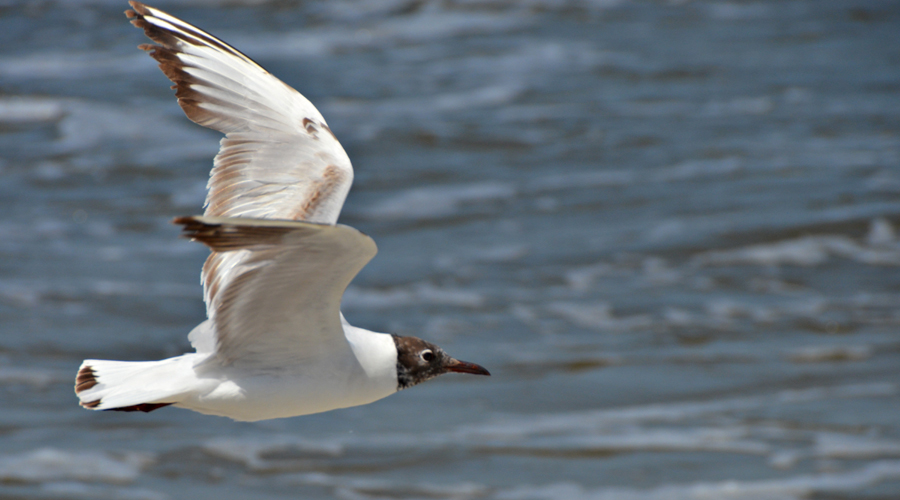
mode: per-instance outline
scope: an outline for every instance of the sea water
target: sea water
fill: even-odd
[[[251,425],[170,408],[147,414],[84,411],[71,390],[82,358],[159,359],[190,350],[186,332],[205,318],[198,275],[207,249],[179,238],[172,217],[200,213],[219,135],[188,122],[154,61],[134,47],[148,40],[123,17],[124,1],[62,0],[0,4],[0,445],[0,497],[30,499],[475,499],[508,500],[900,498],[900,62],[900,10],[896,3],[871,1],[375,0],[291,3],[250,1],[165,2],[157,6],[225,39],[308,97],[321,111],[353,161],[357,177],[340,220],[373,236],[381,251],[345,294],[344,314],[360,327],[431,339],[456,357],[485,365],[492,378],[449,375],[367,406]]]

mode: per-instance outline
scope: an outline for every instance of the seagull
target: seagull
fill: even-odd
[[[164,360],[131,362],[87,359],[77,372],[75,390],[81,406],[91,410],[152,411],[168,405],[245,422],[290,417],[367,404],[448,372],[490,375],[481,365],[454,359],[436,345],[415,337],[378,333],[350,325],[340,311],[341,296],[355,275],[376,255],[377,247],[368,235],[336,222],[354,177],[350,160],[318,110],[302,95],[237,50],[213,36],[158,9],[131,0],[126,16],[155,43],[138,46],[157,61],[161,70],[173,83],[178,103],[191,121],[224,133],[209,179],[204,215],[175,218],[173,222],[182,226],[182,235],[207,246],[211,250],[200,274],[208,318],[187,335],[195,351]]]

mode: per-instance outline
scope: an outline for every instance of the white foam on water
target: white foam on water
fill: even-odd
[[[643,428],[635,426],[616,426],[600,434],[534,439],[523,442],[510,442],[488,443],[481,448],[488,450],[495,450],[550,454],[591,453],[609,453],[651,451],[655,452],[704,451],[749,454],[768,454],[772,448],[765,443],[752,439],[746,427],[698,427],[686,429],[675,429]]]
[[[889,193],[893,194],[900,193],[900,177],[894,171],[884,170],[879,170],[866,179],[864,184],[867,190],[877,193]]]
[[[509,314],[520,322],[531,325],[536,326],[539,319],[539,316],[534,307],[532,307],[519,303],[514,303],[509,308]]]
[[[211,456],[241,464],[248,469],[257,472],[286,474],[297,471],[307,471],[311,468],[334,463],[336,459],[361,455],[384,454],[386,461],[404,453],[426,449],[442,449],[460,444],[458,435],[436,431],[426,436],[416,433],[339,434],[317,439],[305,439],[293,435],[273,434],[227,438],[215,438],[207,440],[200,445],[201,449]]]
[[[639,177],[636,172],[627,170],[603,170],[597,171],[554,174],[530,181],[525,186],[526,192],[539,192],[597,187],[610,187],[623,186],[635,183]]]
[[[807,319],[824,327],[839,329],[848,321],[879,325],[892,320],[893,310],[900,306],[900,297],[894,294],[860,292],[849,296],[823,296],[821,291],[775,277],[765,276],[753,277],[745,282],[752,295],[728,293],[722,294],[708,293],[724,286],[712,277],[706,269],[749,262],[757,263],[810,262],[809,254],[799,253],[798,247],[790,246],[786,254],[777,245],[774,250],[770,247],[758,252],[755,247],[745,252],[748,247],[722,253],[704,252],[682,263],[672,264],[666,259],[654,256],[638,256],[568,268],[561,272],[567,288],[556,288],[553,295],[542,299],[541,304],[521,304],[533,319],[550,316],[561,318],[581,327],[624,331],[645,328],[660,328],[694,326],[708,328],[726,327],[747,321],[769,325],[779,321]],[[702,294],[689,303],[676,306],[655,306],[651,309],[623,314],[616,312],[617,304],[590,300],[598,294],[607,296],[620,288],[624,282],[633,291],[645,288],[686,287]],[[789,355],[797,361],[832,355],[850,360],[864,359],[867,355],[863,350],[850,350],[843,353],[815,353],[810,350]],[[875,235],[884,251],[900,257],[900,246],[895,250],[893,241]],[[529,302],[537,298],[520,294],[516,299]],[[844,252],[858,262],[867,256]],[[825,318],[826,312],[838,314],[829,321]],[[878,258],[878,266],[889,259]]]
[[[900,441],[880,436],[861,436],[832,432],[821,432],[816,434],[813,455],[817,457],[856,459],[890,457],[900,457]]]
[[[0,455],[0,480],[14,482],[39,482],[84,481],[118,484],[129,483],[137,479],[143,470],[155,461],[155,455],[145,452],[129,452],[117,453],[102,451],[84,450],[72,451],[50,448],[43,448],[28,452]]]
[[[871,221],[870,228],[865,239],[867,245],[876,247],[883,246],[895,246],[899,243],[897,233],[892,224],[886,218],[877,218]]]
[[[336,24],[347,23],[345,22],[380,18],[397,12],[409,7],[409,0],[333,0],[326,3],[316,5],[316,12],[327,18],[338,21]]]
[[[614,267],[612,264],[603,262],[599,263],[567,270],[563,276],[568,286],[574,290],[583,292],[589,290],[599,278],[615,276],[621,274],[621,270]]]
[[[452,253],[440,253],[433,258],[435,268],[451,272],[458,276],[467,276],[479,272],[470,264],[483,263],[505,263],[516,262],[528,254],[529,246],[520,244],[508,244],[495,246],[476,248],[478,247],[455,248]]]
[[[680,308],[671,306],[667,306],[663,312],[662,317],[663,320],[666,324],[676,326],[690,326],[699,323],[699,320],[695,314],[687,310]]]
[[[442,113],[463,111],[475,108],[495,106],[500,106],[513,100],[524,91],[521,85],[513,83],[511,84],[500,84],[485,86],[459,92],[445,92],[426,98],[429,102],[427,108],[419,108],[429,110],[436,113]]]
[[[295,60],[299,58],[324,57],[338,51],[359,50],[374,47],[391,47],[412,43],[418,44],[444,41],[461,36],[490,35],[508,32],[528,26],[531,22],[527,17],[512,13],[501,14],[485,12],[449,11],[426,7],[411,15],[386,17],[365,14],[365,7],[354,4],[353,11],[346,10],[347,15],[367,17],[362,26],[348,27],[345,21],[326,26],[275,34],[256,34],[252,36],[224,32],[217,35],[253,58],[254,54],[260,57],[264,55],[266,59]],[[328,9],[336,4],[323,4],[325,14],[330,10],[340,17],[347,17],[335,9]],[[368,2],[375,10],[379,10],[388,5],[380,2]]]
[[[0,301],[7,302],[25,307],[35,307],[46,301],[58,303],[61,297],[80,302],[87,300],[86,298],[100,296],[162,297],[173,298],[198,299],[200,292],[198,286],[179,283],[153,282],[132,282],[105,280],[77,280],[73,282],[64,282],[58,281],[50,283],[45,280],[28,281],[12,280],[0,280]],[[123,253],[114,249],[102,249],[97,252],[100,257],[106,259],[122,259]]]
[[[848,306],[858,310],[868,308],[883,308],[893,310],[891,311],[900,309],[900,295],[893,293],[874,293],[861,291],[855,294],[847,300]]]
[[[881,397],[893,397],[900,393],[900,387],[896,384],[885,382],[876,382],[865,384],[853,384],[783,391],[755,396],[739,397],[698,402],[686,402],[659,404],[555,414],[536,414],[521,418],[509,417],[500,419],[496,422],[464,427],[459,430],[462,435],[495,439],[519,439],[526,437],[551,434],[556,435],[570,434],[587,435],[602,429],[625,425],[692,422],[699,418],[730,415],[734,413],[783,404],[792,404],[835,399],[847,399]]]
[[[697,415],[680,422],[655,423],[650,421],[630,423],[616,422],[578,429],[561,429],[549,430],[536,434],[518,436],[461,432],[456,442],[466,442],[477,451],[504,454],[551,456],[581,456],[595,454],[603,455],[640,452],[659,453],[679,453],[683,452],[763,455],[771,467],[783,470],[791,469],[803,460],[816,460],[817,465],[824,460],[842,459],[869,460],[900,457],[900,442],[868,432],[862,436],[857,432],[824,431],[797,425],[791,421],[780,423],[774,420],[760,421],[754,418],[746,423],[731,423],[737,420],[729,411],[718,414]]]
[[[162,493],[144,488],[130,487],[120,487],[100,486],[74,482],[54,482],[41,484],[40,491],[53,495],[53,499],[79,499],[102,500],[170,500],[169,496]]]
[[[50,122],[61,119],[65,113],[65,108],[62,102],[58,99],[32,97],[14,96],[0,98],[0,123],[7,124],[16,124]]]
[[[370,218],[382,220],[389,219],[409,219],[414,220],[446,217],[458,214],[464,205],[481,204],[507,200],[515,196],[516,190],[510,185],[498,182],[486,182],[473,184],[416,188],[394,194],[390,197],[365,209],[363,215]]]
[[[87,234],[94,237],[103,238],[115,234],[115,230],[111,222],[107,220],[89,219],[87,211],[80,209],[74,209],[69,217],[52,217],[40,216],[27,220],[18,219],[5,223],[0,229],[0,236],[6,235],[15,236],[15,243],[22,245],[38,242],[54,244],[74,234]],[[62,245],[53,245],[58,250],[65,250]]]
[[[197,210],[202,207],[207,195],[207,184],[206,180],[198,180],[193,182],[186,180],[184,184],[175,188],[169,196],[170,202],[176,207]]]
[[[521,0],[517,1],[513,0],[456,0],[454,4],[468,6],[487,7],[499,9],[502,8],[509,8],[526,10],[547,11],[555,11],[560,10],[569,12],[575,9],[584,10],[588,12],[596,12],[614,8],[627,3],[626,0]]]
[[[523,192],[536,193],[561,190],[627,186],[643,183],[664,183],[702,179],[726,177],[742,171],[746,168],[743,159],[736,157],[727,157],[715,159],[691,159],[675,164],[658,167],[640,172],[614,169],[607,170],[556,174],[550,175],[529,181],[524,185]]]
[[[146,63],[146,56],[137,52],[133,55],[123,56],[106,52],[90,52],[62,53],[52,52],[31,54],[26,56],[0,57],[0,77],[23,80],[32,79],[63,79],[67,80],[92,79],[145,72],[153,66]]]
[[[403,95],[375,100],[324,100],[318,104],[330,121],[345,123],[343,130],[362,140],[371,140],[387,129],[409,129],[411,122],[440,137],[463,137],[471,141],[472,127],[458,126],[447,114],[476,111],[483,112],[486,107],[498,108],[490,116],[491,120],[502,123],[513,122],[517,131],[510,136],[497,126],[485,126],[478,140],[498,140],[534,144],[560,140],[559,132],[547,130],[541,127],[524,129],[519,125],[523,120],[528,123],[541,122],[550,116],[567,117],[583,111],[566,105],[534,105],[518,106],[521,97],[531,90],[551,84],[553,74],[582,74],[600,67],[643,66],[642,62],[627,54],[612,53],[582,42],[541,41],[516,44],[510,48],[464,58],[444,58],[438,64],[416,61],[409,64],[425,65],[416,71],[416,77],[433,83],[422,88],[434,90],[428,95]],[[465,79],[449,91],[444,83],[447,79]],[[377,31],[366,28],[366,36],[377,37]],[[358,35],[340,36],[344,44]],[[284,46],[280,38],[272,43]],[[274,52],[285,49],[273,47]]]
[[[259,33],[251,36],[241,33],[230,33],[223,31],[217,35],[255,60],[260,60],[263,54],[266,60],[298,60],[317,57],[324,57],[336,50],[355,47],[361,44],[354,30],[338,28],[315,28],[311,27],[300,32],[290,32],[275,34]]]
[[[797,403],[830,399],[846,399],[896,396],[900,390],[900,385],[888,382],[871,382],[873,383],[850,384],[827,387],[821,387],[793,390],[784,390],[774,394],[778,402]]]
[[[717,298],[709,301],[705,304],[707,314],[712,319],[714,323],[728,322],[732,320],[743,318],[747,318],[757,322],[771,322],[777,319],[780,315],[778,311],[774,308],[748,304],[725,298]]]
[[[837,143],[832,139],[826,140],[821,139],[808,141],[807,148],[802,148],[789,156],[772,158],[773,163],[798,164],[814,165],[819,169],[825,168],[844,169],[857,169],[862,166],[880,167],[886,165],[896,164],[898,156],[896,150],[888,146],[882,148],[880,144],[866,145],[859,145],[849,141],[845,144]]]
[[[517,101],[497,109],[490,117],[500,122],[521,128],[521,124],[533,124],[542,120],[559,119],[564,119],[582,112],[583,108],[566,103],[537,103]],[[559,134],[555,133],[546,137],[560,138]],[[522,129],[517,132],[524,134],[528,133],[528,129]],[[551,180],[558,176],[546,176]],[[558,175],[567,175],[563,172]],[[489,65],[490,61],[484,64]]]
[[[103,280],[98,280],[90,283],[88,290],[95,294],[105,296],[132,296],[143,297],[150,296],[184,298],[197,298],[198,294],[198,288],[193,285],[186,285],[179,283],[151,282],[134,282]]]
[[[433,342],[439,342],[449,338],[457,334],[473,331],[474,329],[471,323],[457,317],[439,316],[430,316],[421,329],[423,338],[427,338]]]
[[[825,235],[823,236],[807,236],[770,243],[759,244],[728,250],[718,250],[701,253],[695,256],[692,263],[699,266],[758,265],[770,266],[791,265],[810,267],[820,265],[835,257],[844,258],[868,265],[900,266],[900,245],[889,245],[879,240],[876,246],[865,243],[860,243],[849,237],[838,235]],[[882,238],[885,233],[878,234],[875,238]]]
[[[786,450],[779,450],[772,453],[767,462],[769,466],[776,469],[785,470],[792,468],[798,464],[807,455],[801,451],[792,449],[788,449]]]
[[[427,282],[423,282],[410,285],[380,290],[371,288],[365,288],[351,285],[345,292],[342,302],[342,306],[347,309],[388,309],[420,304],[433,305],[444,305],[460,307],[476,308],[482,306],[486,299],[481,293],[469,290],[454,288],[439,287]]]
[[[290,485],[317,486],[331,487],[336,489],[336,497],[344,499],[410,498],[449,499],[482,498],[490,491],[489,487],[470,482],[464,482],[449,484],[437,484],[430,482],[406,482],[377,479],[368,479],[357,476],[348,476],[332,475],[324,473],[305,473],[288,475],[278,478],[279,483]]]
[[[821,264],[828,260],[829,255],[826,242],[820,237],[809,236],[797,239],[767,244],[760,244],[732,250],[711,251],[699,254],[693,260],[698,265],[721,265],[752,264],[772,266],[779,265],[790,265],[811,266]],[[845,243],[850,239],[845,239]]]
[[[769,6],[760,2],[749,3],[727,2],[718,2],[707,4],[705,9],[712,18],[718,20],[726,21],[747,20],[756,19],[769,16],[770,12]]]
[[[653,286],[670,285],[676,284],[680,282],[684,279],[684,272],[670,265],[666,259],[658,257],[647,257],[641,261],[641,269],[640,280],[645,283]]]
[[[5,366],[0,366],[0,385],[25,384],[37,388],[43,388],[61,379],[60,374],[46,370],[32,368],[28,368]]]
[[[265,437],[215,438],[205,442],[200,446],[205,452],[213,456],[243,464],[247,468],[256,471],[266,471],[289,470],[296,467],[298,463],[303,463],[311,459],[320,459],[324,457],[338,457],[344,453],[344,446],[337,441],[303,439],[292,436],[269,436]],[[272,458],[266,456],[280,452],[292,452],[291,458]]]
[[[450,11],[439,11],[436,3],[434,8],[424,8],[412,16],[392,17],[368,29],[377,37],[386,37],[395,41],[422,43],[464,36],[505,33],[511,30],[523,28],[532,22],[526,17],[510,12],[502,13]]]
[[[719,177],[731,175],[743,169],[744,163],[742,159],[735,157],[727,157],[719,159],[701,159],[687,160],[674,165],[658,168],[650,172],[647,178],[654,182],[668,182],[701,179],[711,177]]]
[[[814,346],[808,346],[792,349],[788,354],[788,359],[797,363],[811,363],[845,361],[863,361],[870,358],[874,351],[872,346],[864,345],[851,345],[847,346],[833,345],[818,345]]]
[[[527,255],[529,246],[524,244],[506,244],[495,246],[465,249],[465,256],[468,260],[476,262],[495,263],[500,263],[516,261]]]
[[[817,317],[823,313],[831,303],[829,300],[821,297],[806,297],[792,300],[783,300],[776,306],[772,306],[778,315],[790,317]]]
[[[43,298],[42,294],[36,287],[20,282],[10,282],[5,280],[0,282],[0,302],[5,302],[20,307],[30,308],[35,307],[40,304]]]
[[[147,124],[155,122],[155,117],[103,103],[90,103],[78,100],[66,100],[61,102],[65,107],[65,117],[59,124],[60,137],[53,145],[59,153],[69,153],[87,150],[114,139],[134,139],[140,137],[145,137]]]
[[[755,97],[740,97],[728,100],[716,100],[710,101],[701,106],[700,111],[701,115],[709,117],[718,117],[734,115],[762,115],[770,113],[774,108],[774,102],[772,98],[768,96],[757,96]]]
[[[211,7],[224,6],[252,6],[264,4],[269,0],[166,0],[158,6],[174,14],[174,6],[179,5],[185,5],[189,7],[207,6]],[[117,0],[59,0],[58,3],[72,7],[98,5],[107,5],[114,9],[121,6],[121,1]]]
[[[715,482],[698,482],[691,484],[661,486],[647,489],[625,488],[608,488],[588,489],[576,483],[558,483],[541,486],[519,486],[497,492],[492,498],[499,500],[555,500],[563,498],[567,500],[760,500],[801,500],[817,493],[841,493],[852,492],[876,485],[883,481],[900,478],[900,461],[885,460],[874,462],[853,470],[801,475],[779,479],[747,480],[730,480]]]
[[[451,126],[456,121],[448,119],[446,114],[473,110],[482,111],[490,107],[500,108],[517,98],[524,90],[523,84],[517,80],[502,83],[483,85],[470,89],[419,96],[404,96],[380,99],[373,101],[323,101],[320,107],[323,114],[329,116],[329,121],[343,123],[342,130],[361,140],[373,140],[385,130],[393,128],[399,130],[421,127],[440,137],[454,137],[468,133],[469,127],[462,128]]]
[[[556,301],[549,304],[544,308],[550,313],[561,317],[579,326],[607,331],[631,331],[649,328],[654,322],[652,316],[645,314],[639,314],[627,316],[619,316],[614,314],[612,306],[606,302],[590,303],[580,303],[564,301]]]
[[[188,121],[177,115],[169,114],[155,106],[144,108],[126,107],[77,99],[63,100],[66,114],[59,124],[60,138],[52,145],[58,153],[72,153],[90,150],[103,144],[127,142],[137,146],[134,161],[143,165],[180,164],[185,158],[198,157],[206,158],[214,155],[216,148],[215,140],[206,141],[212,135],[188,125]],[[153,137],[152,145],[147,145],[147,137]]]
[[[614,305],[604,301],[586,301],[580,298],[587,294],[594,295],[595,288],[602,294],[614,293],[622,277],[623,268],[598,266],[575,269],[565,275],[569,290],[557,288],[555,296],[573,296],[573,299],[548,299],[535,303],[536,297],[520,292],[514,298],[520,302],[511,306],[510,313],[524,323],[537,324],[541,319],[560,318],[572,325],[611,333],[635,331],[666,331],[671,328],[694,327],[708,329],[730,328],[743,324],[771,325],[799,319],[807,320],[831,331],[838,332],[846,321],[863,321],[869,324],[878,325],[892,321],[892,312],[900,303],[900,298],[894,295],[873,295],[863,294],[846,298],[830,299],[806,292],[786,294],[780,299],[747,300],[707,294],[710,298],[700,298],[700,306],[659,306],[650,311],[625,314],[617,312]],[[867,359],[877,346],[811,346],[807,348],[794,348],[784,353],[787,359],[796,362],[840,361],[857,361]],[[642,273],[635,271],[626,278],[638,280],[639,287],[679,286],[686,279],[681,268],[665,268],[658,272]],[[692,289],[711,290],[715,285],[702,283],[702,276],[687,278]],[[825,320],[823,314],[831,312],[853,316],[847,319]]]
[[[689,101],[674,99],[645,99],[641,100],[633,100],[617,102],[610,102],[604,103],[610,112],[624,117],[639,118],[663,118],[689,116],[697,112],[698,105]]]
[[[187,120],[178,120],[154,107],[141,109],[73,98],[38,98],[13,96],[0,99],[0,123],[39,123],[54,124],[59,136],[45,145],[43,156],[92,153],[105,145],[114,144],[119,148],[128,143],[137,144],[134,161],[141,164],[152,165],[175,163],[190,157],[208,157],[213,155],[216,148],[214,139],[207,144],[200,138],[206,138],[207,134],[187,125]],[[113,163],[113,159],[91,155],[88,161],[83,161],[84,169],[92,171]],[[57,163],[56,169],[77,168],[78,162]],[[154,137],[153,146],[146,146],[146,137]]]
[[[553,84],[553,75],[582,73],[602,68],[640,71],[646,69],[646,63],[632,54],[603,50],[593,43],[556,40],[527,40],[515,45],[507,51],[474,55],[458,60],[451,60],[433,69],[433,77],[465,75],[467,79],[509,83],[520,82],[530,88],[538,88]],[[565,117],[556,111],[566,110],[570,112],[576,111],[570,106],[557,104],[551,105],[529,103],[522,108],[506,107],[491,116],[504,121],[518,121],[525,117],[536,119],[546,116],[526,112],[530,109],[552,111],[550,116]]]
[[[712,100],[702,103],[676,99],[646,99],[604,103],[609,107],[610,111],[625,117],[652,118],[692,117],[697,116],[705,118],[717,118],[725,116],[758,115],[770,114],[775,109],[775,102],[771,96],[746,96],[725,100]]]
[[[658,243],[667,242],[681,238],[692,230],[687,221],[679,218],[668,218],[663,219],[656,223],[646,232],[645,239],[651,243]]]

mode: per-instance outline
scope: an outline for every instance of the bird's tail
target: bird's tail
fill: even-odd
[[[75,392],[79,399],[82,407],[93,410],[141,411],[147,412],[179,402],[185,391],[185,384],[179,382],[185,378],[179,376],[182,370],[191,369],[192,363],[184,356],[157,361],[148,361],[134,362],[99,360],[84,360],[76,376]]]

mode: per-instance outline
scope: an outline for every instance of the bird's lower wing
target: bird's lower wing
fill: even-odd
[[[183,226],[183,235],[208,246],[213,251],[204,267],[204,286],[208,314],[215,327],[217,356],[224,364],[250,365],[261,368],[283,366],[347,347],[341,322],[340,303],[344,291],[353,278],[377,252],[374,240],[349,226],[286,221],[207,217],[182,217],[174,221]]]

